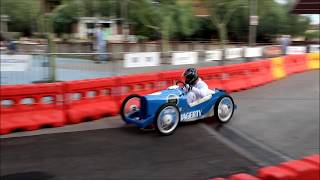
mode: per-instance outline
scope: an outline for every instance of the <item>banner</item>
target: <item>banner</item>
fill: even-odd
[[[193,64],[197,63],[198,59],[198,53],[196,52],[176,52],[172,54],[172,65],[178,65],[189,64]]]
[[[160,58],[160,53],[158,52],[144,52],[142,53],[129,53],[124,55],[124,67],[128,68],[135,67],[143,67],[154,66],[158,66],[159,64]]]
[[[249,58],[252,57],[261,57],[262,55],[262,48],[260,47],[247,47],[245,48],[244,49],[244,56]]]
[[[269,46],[265,46],[263,49],[263,56],[268,58],[271,57],[276,57],[282,55],[282,50],[280,45],[273,45]]]
[[[286,49],[286,54],[291,55],[298,54],[302,54],[306,53],[306,47],[304,46],[288,46]]]
[[[242,56],[242,48],[227,48],[225,51],[225,58],[228,59],[234,59],[241,58]]]
[[[222,58],[222,51],[220,50],[212,50],[210,51],[206,51],[205,54],[205,61],[210,61],[221,60]]]
[[[2,71],[25,71],[28,69],[31,59],[32,61],[32,56],[30,55],[17,55],[1,54],[0,60],[1,66],[0,64],[1,70]]]
[[[311,44],[313,45],[309,45],[309,52],[312,53],[316,52],[320,52],[319,49],[320,49],[320,45],[318,44]]]

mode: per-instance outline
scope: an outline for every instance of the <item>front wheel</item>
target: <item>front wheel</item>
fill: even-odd
[[[234,104],[233,100],[230,96],[226,95],[224,96],[223,96],[218,99],[214,108],[214,115],[217,120],[222,123],[227,123],[232,118],[234,111]]]
[[[155,122],[156,130],[162,135],[169,135],[173,133],[176,129],[177,128],[180,121],[180,113],[176,105],[170,104],[171,103],[166,103],[160,107],[156,115],[156,124]]]

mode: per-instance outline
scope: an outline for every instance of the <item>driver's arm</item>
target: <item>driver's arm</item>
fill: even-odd
[[[199,89],[200,88],[193,87],[192,90],[198,97],[205,97],[208,93],[207,94],[207,89],[203,88]]]
[[[207,96],[208,94],[208,88],[207,84],[203,83],[202,83],[198,85],[198,89],[197,87],[192,87],[192,90],[197,96],[202,98],[203,97]]]

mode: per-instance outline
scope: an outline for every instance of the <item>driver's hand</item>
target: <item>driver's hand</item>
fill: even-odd
[[[189,92],[192,88],[193,87],[188,84],[186,84],[185,87],[186,87],[186,91]]]

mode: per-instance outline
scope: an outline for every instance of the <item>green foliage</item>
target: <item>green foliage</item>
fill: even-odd
[[[307,40],[319,40],[320,38],[320,31],[318,30],[313,30],[315,31],[310,31],[305,33],[305,36]]]
[[[1,14],[10,16],[9,17],[9,21],[10,20],[8,24],[9,31],[23,32],[24,35],[30,35],[33,30],[34,32],[36,24],[34,23],[39,12],[40,6],[39,1],[37,0],[1,0]]]
[[[294,36],[303,35],[309,26],[310,22],[308,18],[301,16],[290,14],[290,10],[291,4],[285,5],[280,5],[273,1],[258,1],[258,8],[259,22],[257,34],[258,39],[265,41],[272,38],[273,36],[281,34],[286,34]]]
[[[54,32],[59,34],[70,33],[72,24],[77,22],[79,17],[86,16],[90,17],[95,16],[115,18],[122,18],[124,9],[128,9],[127,21],[138,37],[142,40],[153,40],[157,39],[176,40],[206,40],[219,37],[224,41],[229,39],[235,41],[247,41],[247,37],[249,29],[249,0],[202,0],[210,10],[212,16],[208,17],[195,17],[192,13],[192,6],[184,0],[108,0],[62,0],[62,4],[57,7],[53,12],[50,19],[54,27]],[[292,4],[283,5],[279,4],[272,0],[257,0],[258,6],[259,25],[257,27],[257,35],[258,41],[268,41],[275,36],[281,34],[289,34],[293,36],[304,36],[306,30],[309,26],[310,20],[305,17],[290,14],[289,10]],[[27,36],[36,31],[41,33],[49,31],[44,13],[41,9],[39,0],[1,0],[1,14],[8,14],[10,19],[9,26],[9,31],[23,32]],[[127,2],[127,8],[123,5]]]

